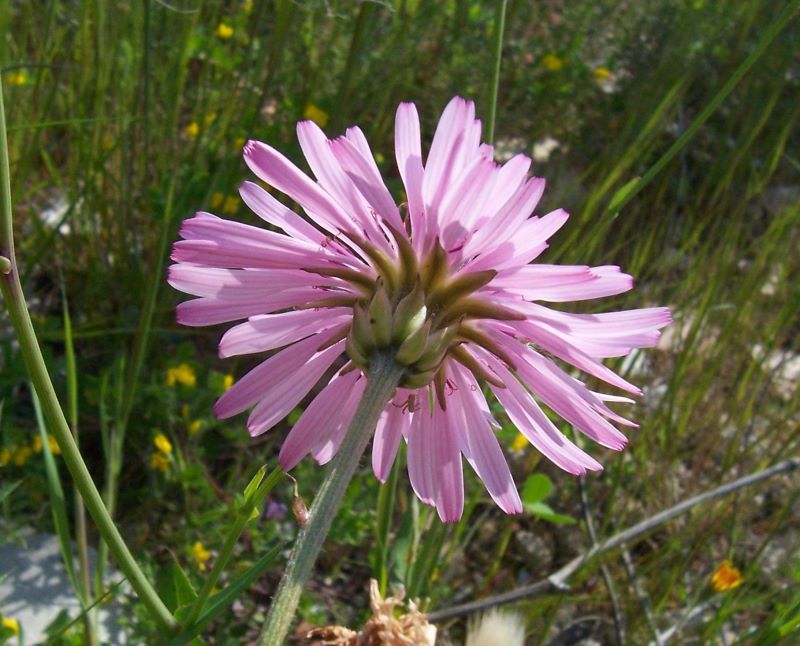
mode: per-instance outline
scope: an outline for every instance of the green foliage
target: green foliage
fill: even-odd
[[[526,480],[521,491],[521,498],[525,511],[542,520],[557,524],[575,524],[575,519],[569,516],[557,513],[547,504],[543,501],[550,496],[554,488],[551,480],[544,474],[535,473],[529,476]]]

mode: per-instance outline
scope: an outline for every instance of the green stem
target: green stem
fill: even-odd
[[[283,471],[277,466],[259,485],[254,493],[246,498],[229,529],[224,542],[215,561],[211,571],[205,580],[202,588],[188,614],[182,624],[186,629],[191,629],[204,609],[205,605],[225,567],[229,561],[236,543],[248,522],[252,519],[253,511],[260,505],[267,494],[283,476]],[[266,470],[262,468],[262,473]]]
[[[313,503],[307,523],[300,531],[287,567],[283,575],[259,640],[259,646],[272,646],[284,643],[304,586],[308,579],[342,498],[374,431],[380,414],[391,397],[400,379],[403,369],[395,363],[393,358],[377,357],[371,364],[367,376],[367,387],[341,446]]]
[[[33,384],[51,429],[57,440],[64,461],[72,476],[78,490],[101,535],[106,542],[117,563],[144,604],[163,628],[170,629],[177,625],[174,619],[138,566],[107,511],[75,442],[49,376],[31,321],[20,282],[14,253],[9,162],[2,94],[0,87],[0,255],[8,260],[9,272],[0,274],[0,287],[7,306],[9,315]]]
[[[494,63],[487,123],[487,139],[489,144],[494,144],[494,139],[497,101],[498,97],[503,40],[504,36],[507,0],[503,0],[496,5],[495,24]]]

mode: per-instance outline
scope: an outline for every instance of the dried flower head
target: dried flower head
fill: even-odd
[[[407,602],[407,611],[402,613],[404,591],[401,587],[394,597],[382,598],[376,580],[370,579],[370,602],[372,614],[362,629],[357,632],[343,626],[330,626],[314,629],[308,633],[307,639],[318,639],[326,646],[380,646],[384,645],[403,646],[434,646],[436,638],[436,627],[428,622],[426,616],[420,612],[413,601]]]
[[[218,349],[223,357],[279,350],[249,372],[216,401],[216,416],[225,419],[252,408],[247,425],[253,436],[269,430],[295,408],[332,366],[340,367],[294,425],[280,451],[281,466],[290,470],[308,453],[324,464],[337,452],[364,391],[367,374],[375,361],[392,360],[404,368],[400,386],[380,417],[373,441],[372,468],[381,482],[386,479],[402,439],[408,443],[408,469],[413,490],[446,521],[457,521],[463,510],[462,454],[486,485],[489,494],[507,513],[520,513],[521,502],[495,433],[498,427],[480,384],[484,382],[525,438],[558,466],[574,474],[601,469],[600,464],[565,436],[542,409],[542,403],[600,445],[619,451],[627,440],[612,423],[636,426],[609,408],[607,402],[631,402],[620,396],[597,394],[556,362],[556,358],[629,393],[640,391],[600,362],[656,343],[660,329],[670,321],[668,309],[655,308],[596,314],[571,314],[543,305],[611,296],[630,290],[634,281],[615,266],[552,265],[533,262],[569,217],[563,210],[532,216],[544,188],[544,179],[528,176],[531,160],[521,154],[498,166],[491,146],[480,143],[481,128],[472,103],[456,97],[446,106],[425,161],[422,155],[419,118],[413,103],[399,105],[395,130],[396,159],[408,202],[398,206],[383,182],[366,138],[357,127],[330,141],[311,120],[298,123],[299,140],[316,182],[269,145],[251,140],[244,148],[245,161],[258,178],[297,201],[306,217],[287,208],[257,184],[246,181],[239,191],[246,204],[278,232],[230,221],[202,212],[183,222],[168,279],[174,288],[198,297],[178,305],[177,321],[194,327],[247,319],[225,332]]]

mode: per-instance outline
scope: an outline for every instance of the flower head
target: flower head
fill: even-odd
[[[223,22],[220,22],[215,31],[215,35],[219,38],[223,40],[228,40],[232,38],[234,34],[234,31],[233,27]]]
[[[564,64],[563,60],[555,54],[549,53],[544,56],[541,60],[541,64],[549,71],[553,72],[557,72],[563,68]]]
[[[12,636],[16,636],[20,634],[20,629],[18,621],[16,619],[0,615],[2,618],[2,626],[3,630]]]
[[[174,386],[178,383],[188,387],[194,387],[196,383],[196,376],[194,371],[191,366],[185,363],[182,363],[177,366],[167,370],[166,382],[168,386]]]
[[[205,548],[202,542],[198,541],[194,543],[192,550],[192,555],[200,571],[205,571],[207,567],[207,563],[212,556],[211,552]]]
[[[711,577],[711,587],[717,592],[724,592],[736,588],[743,582],[743,578],[739,569],[734,566],[729,559],[725,559],[719,565]]]
[[[167,454],[172,452],[173,448],[171,443],[167,437],[162,433],[157,433],[154,438],[153,442],[158,451]]]
[[[168,282],[175,288],[199,298],[178,305],[178,322],[196,327],[247,319],[225,332],[218,348],[222,357],[280,350],[259,364],[223,394],[214,406],[218,418],[229,418],[251,408],[247,429],[256,436],[270,429],[290,413],[333,366],[335,373],[293,426],[279,454],[281,465],[290,470],[308,453],[323,464],[336,454],[362,395],[371,363],[389,357],[405,368],[398,388],[379,419],[373,442],[372,469],[382,482],[387,478],[401,439],[408,443],[408,469],[413,490],[447,522],[459,519],[463,506],[462,454],[481,478],[493,499],[508,513],[519,513],[523,507],[494,431],[499,427],[481,387],[484,382],[525,438],[558,466],[577,475],[602,466],[563,434],[543,410],[542,403],[599,444],[619,451],[626,443],[625,437],[612,423],[635,426],[608,407],[607,402],[631,402],[623,397],[596,393],[558,364],[555,358],[629,393],[641,391],[603,365],[600,359],[627,355],[633,348],[653,346],[670,317],[665,307],[596,314],[570,314],[544,305],[620,294],[632,288],[632,278],[613,265],[599,267],[532,264],[568,217],[563,210],[531,216],[545,187],[542,179],[528,176],[531,159],[519,154],[500,166],[494,162],[492,146],[480,143],[481,128],[472,103],[457,97],[448,104],[438,124],[427,159],[423,161],[418,114],[413,104],[400,104],[395,125],[395,152],[408,203],[398,206],[383,182],[365,137],[357,127],[330,141],[311,120],[298,123],[299,140],[316,182],[269,145],[251,140],[244,149],[245,162],[260,179],[298,202],[306,217],[292,211],[255,183],[245,182],[239,191],[246,205],[279,232],[229,221],[202,212],[185,221],[173,250]]]

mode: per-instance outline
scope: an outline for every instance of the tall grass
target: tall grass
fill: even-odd
[[[79,373],[74,404],[81,441],[114,509],[160,563],[159,544],[180,552],[221,516],[225,497],[240,489],[253,469],[253,449],[271,460],[282,434],[278,429],[247,451],[241,423],[218,427],[207,414],[211,394],[164,395],[163,371],[179,360],[201,358],[216,370],[241,372],[244,367],[212,363],[216,332],[186,334],[173,323],[174,294],[164,288],[164,265],[180,219],[234,192],[247,173],[239,157],[240,138],[263,139],[300,159],[292,128],[311,105],[328,114],[331,133],[356,122],[364,129],[394,190],[400,190],[391,155],[393,112],[400,99],[418,103],[426,136],[446,99],[458,92],[489,105],[494,5],[476,2],[255,2],[249,14],[242,2],[51,2],[1,4],[0,67],[25,74],[24,85],[6,85],[17,233],[25,287],[66,396]],[[619,263],[638,278],[637,290],[617,300],[620,308],[669,303],[677,318],[662,348],[617,366],[646,388],[635,415],[641,426],[624,454],[602,456],[606,472],[586,479],[596,531],[603,537],[691,494],[798,452],[800,396],[785,370],[798,352],[800,213],[796,53],[800,24],[792,20],[686,144],[619,213],[611,206],[620,189],[652,169],[755,49],[776,17],[774,2],[656,0],[634,3],[580,1],[560,4],[509,2],[495,140],[520,139],[529,153],[535,141],[553,135],[563,146],[537,171],[550,181],[543,210],[564,205],[573,216],[544,259],[548,262]],[[311,620],[350,620],[354,615],[334,593],[365,595],[367,574],[374,571],[384,589],[399,581],[437,607],[518,585],[569,557],[588,539],[579,527],[554,528],[530,517],[504,519],[487,502],[476,482],[468,484],[476,502],[459,526],[442,528],[411,496],[403,473],[379,494],[374,479],[364,476],[334,530],[342,539],[322,563],[336,584],[309,593],[303,610]],[[684,630],[709,641],[724,628],[744,636],[777,623],[798,600],[787,586],[796,579],[796,478],[690,514],[630,548],[630,570],[619,557],[607,558],[631,644],[652,639],[653,628],[640,610],[645,596],[662,631],[700,604],[709,603],[706,620]],[[613,617],[607,589],[592,569],[569,594],[524,603],[531,640],[542,642],[582,615]],[[146,467],[150,435],[154,428],[172,428],[193,460],[179,490],[152,503],[142,524],[133,518],[150,486],[166,488]],[[3,441],[10,446],[34,420],[19,360],[4,328],[2,352]],[[557,510],[580,517],[578,485],[529,453],[511,455],[520,484],[532,469],[546,471],[557,484]],[[743,568],[745,583],[731,594],[713,595],[706,585],[716,563],[729,556]],[[29,478],[4,503],[4,514],[47,524],[33,512],[34,481]],[[188,436],[177,410],[186,402],[209,430],[200,440]],[[246,561],[278,530],[253,528],[241,552]],[[312,496],[320,474],[307,463],[297,469],[304,495]],[[607,94],[594,74],[600,66],[612,71],[615,88]],[[525,536],[547,546],[532,566]],[[71,330],[63,325],[60,275],[68,298]],[[544,54],[558,55],[564,66],[554,72],[541,65]],[[169,525],[166,535],[144,531],[147,523]],[[377,546],[366,560],[375,532],[373,508],[379,513]],[[230,40],[215,33],[221,21],[234,29]],[[263,609],[264,598],[255,592],[247,603]],[[46,210],[60,214],[58,223],[43,220]]]

